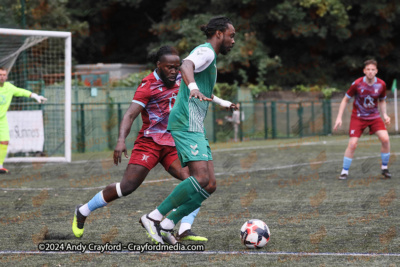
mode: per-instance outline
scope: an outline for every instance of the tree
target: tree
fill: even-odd
[[[346,0],[283,0],[279,1],[255,0],[221,0],[217,1],[183,0],[169,0],[166,5],[162,21],[152,25],[152,32],[158,36],[158,41],[150,46],[152,49],[166,43],[175,45],[185,55],[205,39],[197,26],[207,23],[212,16],[223,14],[233,19],[237,32],[236,46],[228,56],[219,58],[219,81],[232,83],[237,79],[241,84],[247,82],[292,87],[298,84],[311,84],[337,86],[345,89],[351,81],[362,75],[363,61],[371,57],[378,60],[381,78],[390,82],[399,69],[397,63],[400,51],[396,50],[400,21],[395,19],[400,11],[400,6],[393,0],[374,1]]]
[[[266,73],[270,70],[278,67],[280,62],[279,57],[270,57],[268,53],[269,48],[261,42],[258,37],[258,33],[252,23],[251,14],[253,8],[251,2],[238,0],[232,1],[225,0],[217,1],[206,1],[196,0],[192,1],[180,0],[172,0],[167,2],[164,12],[164,17],[162,21],[152,26],[152,31],[160,39],[150,47],[154,49],[162,44],[171,44],[178,48],[183,58],[196,46],[206,41],[203,33],[199,30],[199,26],[208,22],[211,17],[222,14],[230,17],[234,24],[237,32],[235,48],[227,56],[218,58],[218,66],[219,71],[218,80],[221,82],[227,82],[232,84],[235,80],[241,83],[262,81],[264,83]],[[234,10],[241,10],[241,14],[237,14]]]

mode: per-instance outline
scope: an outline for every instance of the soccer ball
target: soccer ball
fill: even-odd
[[[241,233],[240,235],[242,244],[243,244],[248,248],[261,248],[265,246],[268,242],[270,238],[270,231],[267,225],[263,221],[256,219],[246,221],[241,228]]]

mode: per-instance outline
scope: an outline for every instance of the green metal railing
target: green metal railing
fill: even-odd
[[[328,99],[321,101],[304,101],[300,102],[292,101],[246,101],[240,102],[241,120],[239,127],[239,140],[250,140],[284,138],[294,138],[310,136],[331,134],[332,125],[331,103]],[[104,102],[78,102],[72,104],[72,151],[80,153],[111,150],[115,147],[119,129],[123,116],[131,102],[113,102],[112,98],[107,97]],[[234,128],[228,117],[232,117],[232,112],[211,103],[205,122],[207,137],[211,142],[224,142],[231,141],[234,137]],[[47,135],[46,144],[52,143],[48,138],[63,138],[62,134],[56,134],[62,129],[63,113],[62,107],[53,103],[47,103],[43,105],[21,103],[17,106],[12,106],[10,110],[42,109],[46,117],[45,122],[45,130],[50,131],[54,134]],[[126,143],[127,147],[132,147],[138,133],[142,125],[141,116],[138,116],[132,126],[130,135]]]

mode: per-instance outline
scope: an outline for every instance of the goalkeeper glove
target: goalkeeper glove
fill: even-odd
[[[46,100],[47,102],[47,98],[44,97],[36,94],[37,93],[32,93],[30,97],[35,99],[38,103],[45,103]]]

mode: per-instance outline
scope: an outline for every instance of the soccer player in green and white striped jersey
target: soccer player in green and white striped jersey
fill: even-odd
[[[147,231],[150,237],[156,242],[174,244],[176,240],[173,234],[173,228],[182,218],[200,207],[202,202],[208,198],[216,189],[216,183],[211,152],[208,141],[205,135],[204,121],[210,100],[227,108],[236,109],[236,105],[213,95],[213,90],[217,76],[216,60],[219,53],[226,55],[234,45],[235,30],[230,20],[225,17],[216,17],[210,20],[208,24],[201,27],[207,38],[207,42],[196,47],[183,62],[181,68],[182,77],[184,81],[181,85],[175,104],[170,114],[168,128],[174,139],[182,167],[188,166],[191,176],[179,184],[165,200],[152,212],[141,217],[140,222]],[[185,239],[184,233],[178,233],[178,239]],[[170,211],[172,211],[165,219],[161,221]]]

